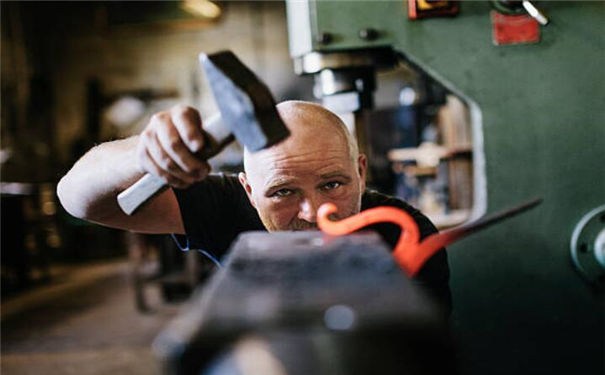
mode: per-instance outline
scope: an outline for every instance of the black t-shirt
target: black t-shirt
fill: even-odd
[[[266,230],[254,208],[250,203],[246,194],[237,177],[232,175],[217,174],[210,176],[186,189],[174,189],[179,204],[186,235],[174,235],[180,247],[185,250],[200,249],[218,258],[222,257],[239,234],[246,231]],[[449,287],[449,269],[445,248],[430,258],[413,280],[415,284],[420,286],[436,298],[449,314],[451,310],[451,295]],[[427,217],[411,206],[401,200],[373,191],[365,191],[362,197],[361,210],[381,206],[393,206],[404,210],[412,216],[418,225],[421,239],[438,231]],[[400,229],[396,224],[382,223],[365,228],[377,231],[390,247],[394,249],[399,237]]]

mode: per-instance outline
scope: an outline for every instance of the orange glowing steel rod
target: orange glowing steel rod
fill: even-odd
[[[535,199],[514,207],[443,232],[430,235],[420,242],[420,234],[417,224],[407,212],[394,207],[378,207],[366,210],[352,216],[339,221],[331,221],[328,216],[337,212],[336,206],[331,203],[323,204],[318,211],[318,226],[324,232],[331,235],[345,235],[372,224],[383,222],[389,222],[400,225],[402,231],[400,237],[394,249],[393,254],[396,262],[411,277],[415,276],[427,260],[444,247],[479,230],[483,229],[495,223],[530,209],[541,203],[542,199]]]

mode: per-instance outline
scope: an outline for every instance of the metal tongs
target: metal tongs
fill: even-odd
[[[418,226],[410,214],[395,207],[386,206],[369,209],[339,221],[330,221],[329,216],[337,212],[336,206],[331,203],[325,203],[318,209],[318,226],[325,233],[336,236],[349,234],[368,225],[384,222],[389,222],[399,225],[402,230],[398,241],[392,253],[397,263],[411,277],[417,274],[427,260],[444,247],[480,230],[530,209],[540,204],[542,198],[531,200],[513,207],[481,218],[477,220],[442,232],[433,234],[420,241],[420,234]]]

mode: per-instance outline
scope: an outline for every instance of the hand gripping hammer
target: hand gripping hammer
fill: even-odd
[[[220,116],[215,116],[206,121],[203,128],[206,137],[204,147],[195,155],[206,160],[216,155],[235,138],[252,152],[268,147],[279,142],[288,136],[289,132],[276,110],[276,104],[267,86],[230,51],[223,51],[212,54],[200,54],[200,63],[204,71],[220,111]],[[131,215],[142,205],[155,195],[167,188],[166,181],[160,177],[147,173],[135,183],[117,196],[119,206],[126,214]]]

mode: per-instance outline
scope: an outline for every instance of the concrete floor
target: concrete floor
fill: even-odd
[[[146,286],[146,295],[156,309],[152,314],[140,314],[135,308],[133,287],[130,277],[130,271],[127,261],[114,262],[74,267],[65,267],[53,272],[53,282],[45,287],[30,291],[2,303],[1,342],[1,359],[0,370],[3,375],[43,374],[47,375],[62,374],[94,375],[99,374],[160,374],[160,366],[151,349],[152,341],[172,317],[176,315],[181,306],[162,304],[157,286]]]

